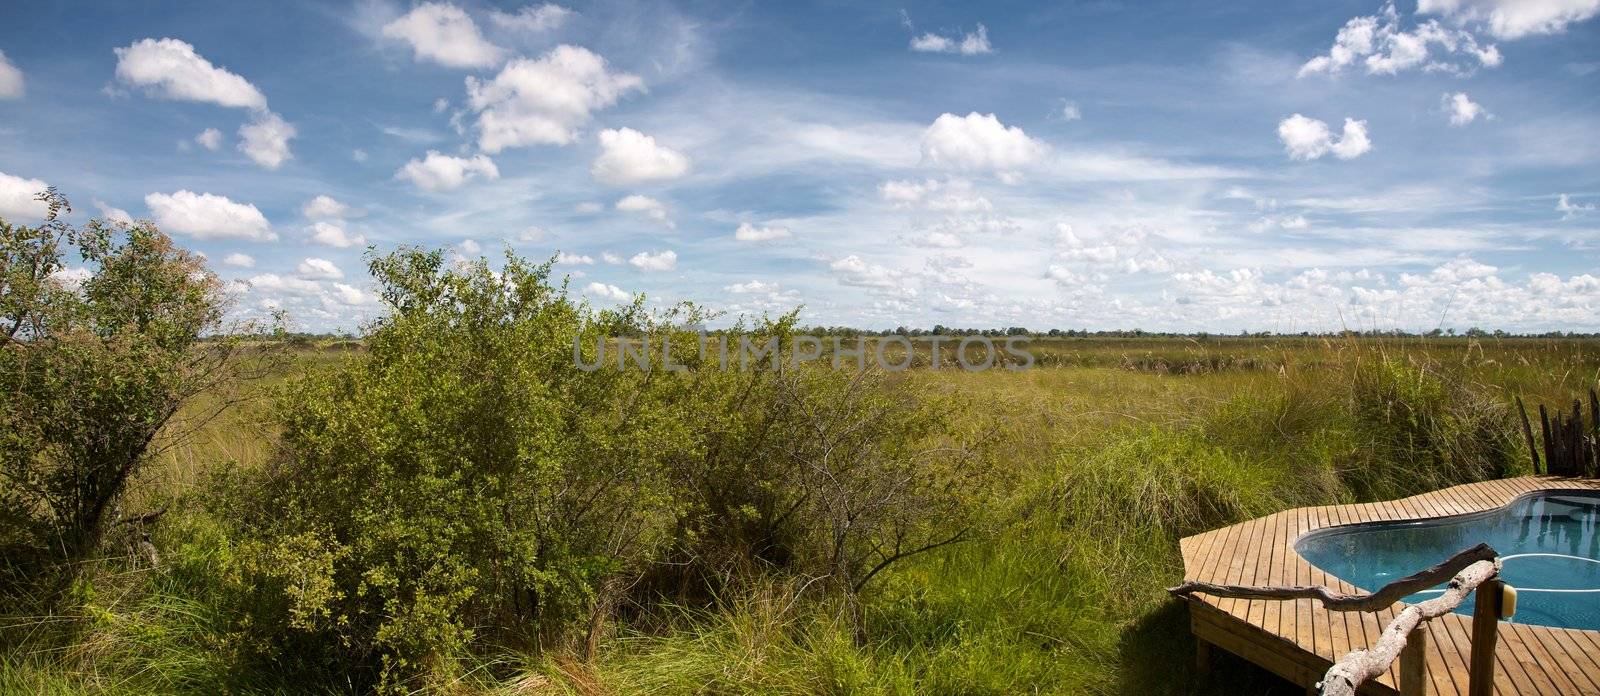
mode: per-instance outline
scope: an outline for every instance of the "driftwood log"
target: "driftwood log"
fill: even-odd
[[[1493,561],[1498,553],[1487,544],[1479,544],[1462,551],[1439,564],[1388,584],[1373,593],[1347,594],[1334,592],[1322,586],[1263,587],[1227,585],[1190,581],[1167,590],[1171,595],[1179,597],[1198,592],[1218,597],[1242,599],[1317,599],[1328,609],[1336,611],[1378,611],[1386,608],[1408,595],[1443,583],[1462,570],[1479,561]]]

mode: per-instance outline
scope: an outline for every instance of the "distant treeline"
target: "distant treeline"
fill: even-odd
[[[936,325],[931,329],[901,327],[879,330],[863,330],[846,327],[812,327],[800,329],[802,333],[853,335],[893,335],[918,336],[963,335],[1006,336],[1025,335],[1043,337],[1088,338],[1183,338],[1204,340],[1210,338],[1296,338],[1408,338],[1437,337],[1579,339],[1600,337],[1600,333],[1550,331],[1538,333],[1514,333],[1499,329],[1489,330],[1473,327],[1461,333],[1454,329],[1435,329],[1425,332],[1412,332],[1400,329],[1365,330],[1343,330],[1335,332],[1315,332],[1281,333],[1270,331],[1242,331],[1236,334],[1201,332],[1148,331],[1140,329],[1122,330],[1053,329],[1036,331],[1024,327],[992,328],[959,328]]]
[[[899,326],[893,329],[864,329],[846,326],[807,326],[796,329],[794,333],[817,336],[867,337],[896,335],[912,337],[939,336],[970,336],[979,335],[991,337],[1018,336],[1094,339],[1154,339],[1165,338],[1201,340],[1231,338],[1445,338],[1455,337],[1510,339],[1600,339],[1600,333],[1589,332],[1557,331],[1518,333],[1498,329],[1490,330],[1474,327],[1459,332],[1454,328],[1415,332],[1399,329],[1359,330],[1343,330],[1335,332],[1314,332],[1282,333],[1270,331],[1242,331],[1236,334],[1196,332],[1149,331],[1138,329],[1099,330],[1053,328],[1046,330],[1033,330],[1025,327],[989,328],[962,328],[937,325],[929,328]],[[290,332],[281,335],[289,343],[306,345],[345,341],[359,341],[361,337],[350,332],[324,333]],[[720,329],[704,329],[706,333],[715,335],[725,331]]]

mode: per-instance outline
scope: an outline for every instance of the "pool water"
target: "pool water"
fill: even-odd
[[[1513,622],[1600,631],[1600,492],[1548,491],[1526,495],[1499,509],[1460,516],[1417,521],[1364,523],[1313,531],[1296,541],[1296,551],[1313,565],[1369,592],[1400,578],[1432,566],[1477,543],[1488,543],[1502,556],[1502,579],[1518,590],[1518,605]],[[1403,599],[1415,603],[1438,595],[1444,585]],[[1473,599],[1469,597],[1456,612],[1470,615]]]

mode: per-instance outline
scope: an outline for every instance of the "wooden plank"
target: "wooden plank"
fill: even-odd
[[[1559,642],[1568,657],[1578,664],[1578,673],[1589,679],[1589,687],[1584,693],[1600,694],[1600,651],[1594,641],[1600,634],[1595,634],[1594,630],[1552,629],[1548,634]]]
[[[1316,632],[1313,628],[1313,599],[1294,600],[1293,622],[1295,643],[1309,649],[1312,654],[1317,654],[1316,646],[1317,642]],[[1293,581],[1296,585],[1311,585],[1312,581],[1309,564],[1297,553],[1291,551],[1290,562],[1294,566]],[[1305,508],[1294,509],[1295,531],[1293,536],[1297,539],[1311,528],[1311,512]]]
[[[1331,661],[1337,658],[1332,644],[1333,622],[1330,613],[1313,603],[1311,614],[1311,627],[1314,634],[1313,648],[1318,656],[1325,657]],[[1320,506],[1307,511],[1313,529],[1325,527],[1328,523],[1327,507]],[[1310,585],[1328,585],[1327,575],[1320,569],[1307,563]]]
[[[1585,676],[1571,656],[1566,654],[1564,647],[1553,630],[1533,630],[1532,626],[1502,622],[1501,628],[1502,634],[1513,636],[1508,642],[1526,651],[1535,666],[1542,670],[1550,682],[1564,693],[1595,693],[1595,684]]]
[[[1282,582],[1281,552],[1284,547],[1282,522],[1285,516],[1280,513],[1269,516],[1262,542],[1261,561],[1258,567],[1258,578],[1257,585],[1268,584],[1259,580],[1270,578],[1274,585]],[[1282,636],[1279,625],[1282,602],[1264,600],[1257,603],[1260,607],[1257,614],[1259,625],[1275,635]]]
[[[1205,577],[1209,575],[1207,571],[1213,558],[1217,556],[1219,545],[1216,541],[1220,535],[1216,532],[1211,532],[1205,534],[1187,538],[1183,541],[1195,540],[1187,546],[1180,542],[1180,548],[1184,555],[1185,577]]]
[[[1267,518],[1258,518],[1251,522],[1244,539],[1245,549],[1244,558],[1237,575],[1233,580],[1234,584],[1254,585],[1265,579],[1258,574],[1257,569],[1262,549],[1262,539],[1267,527]],[[1259,612],[1252,617],[1252,611],[1259,609],[1261,600],[1241,600],[1232,607],[1231,612],[1246,622],[1259,626],[1253,619],[1258,618]]]
[[[1546,669],[1546,665],[1554,667],[1553,661],[1549,656],[1533,650],[1528,637],[1521,631],[1526,627],[1499,621],[1498,638],[1496,645],[1496,658],[1514,663],[1521,676],[1517,683],[1531,685],[1536,693],[1575,694],[1577,690],[1570,680],[1559,674],[1558,670]]]
[[[1229,554],[1219,580],[1224,584],[1236,583],[1242,578],[1241,574],[1247,558],[1241,547],[1241,542],[1258,524],[1258,520],[1251,520],[1229,528],[1231,532],[1227,546]],[[1242,600],[1230,599],[1223,599],[1216,606],[1231,613]]]

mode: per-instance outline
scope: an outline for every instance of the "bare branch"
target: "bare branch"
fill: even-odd
[[[1458,572],[1476,562],[1493,560],[1498,553],[1487,544],[1479,544],[1462,551],[1437,565],[1388,584],[1373,593],[1351,594],[1336,593],[1322,586],[1266,587],[1222,585],[1193,581],[1168,589],[1169,594],[1179,597],[1198,592],[1218,597],[1244,599],[1318,599],[1327,609],[1335,611],[1375,611],[1387,608],[1404,597],[1440,584]]]

